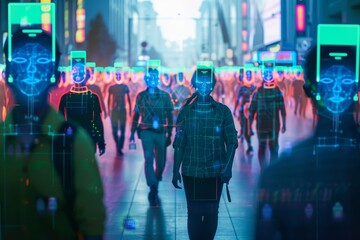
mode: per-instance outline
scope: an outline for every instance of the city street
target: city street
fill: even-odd
[[[167,163],[162,182],[159,186],[159,195],[161,202],[161,206],[156,208],[150,207],[147,198],[149,189],[146,184],[143,166],[144,162],[141,144],[140,140],[136,140],[137,150],[128,150],[128,134],[125,141],[124,157],[117,157],[114,143],[112,139],[110,120],[105,118],[105,133],[107,148],[106,153],[100,157],[99,162],[105,193],[104,201],[107,209],[107,218],[105,239],[109,240],[130,239],[188,239],[187,230],[187,211],[185,194],[183,189],[177,190],[172,186],[173,147],[169,147],[167,153]],[[233,164],[233,177],[230,182],[229,187],[231,193],[232,203],[228,202],[224,187],[220,203],[218,227],[215,239],[221,240],[248,239],[253,239],[254,207],[254,197],[258,178],[260,173],[260,169],[257,157],[257,140],[256,133],[252,140],[255,151],[253,157],[244,156],[244,144],[239,144]],[[288,107],[287,112],[287,132],[280,136],[280,151],[292,146],[296,142],[311,134],[312,122],[310,108],[305,119],[294,116],[293,109]],[[239,130],[238,122],[237,124],[236,129]],[[129,131],[129,122],[127,127]]]

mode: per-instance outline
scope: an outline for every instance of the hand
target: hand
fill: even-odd
[[[105,145],[101,146],[99,144],[99,156],[102,156],[105,152]]]
[[[174,187],[178,189],[182,189],[178,184],[178,180],[180,184],[182,180],[181,181],[181,176],[179,172],[175,172],[177,173],[173,173],[172,183]]]
[[[252,128],[250,128],[249,131],[249,135],[252,136],[254,135],[254,132]]]
[[[166,147],[170,146],[171,144],[171,136],[168,136],[166,139]]]
[[[232,177],[230,177],[223,175],[221,177],[221,181],[224,183],[228,184],[231,178]]]
[[[136,141],[135,140],[134,133],[131,133],[129,141],[132,142]]]
[[[283,126],[281,129],[281,133],[285,133],[286,131],[286,126]]]

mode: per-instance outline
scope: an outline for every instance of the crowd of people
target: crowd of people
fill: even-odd
[[[360,239],[359,217],[360,183],[357,177],[359,167],[358,94],[358,77],[344,65],[335,64],[322,72],[318,82],[316,72],[318,47],[311,48],[303,69],[276,70],[274,63],[261,63],[259,67],[246,67],[224,74],[218,72],[211,62],[199,62],[193,72],[161,72],[160,66],[149,66],[138,72],[123,68],[107,68],[102,72],[80,63],[59,70],[60,51],[53,52],[52,36],[43,31],[31,36],[21,28],[10,36],[4,47],[6,63],[0,82],[1,150],[0,172],[1,238],[9,239],[102,239],[105,226],[104,194],[96,154],[104,155],[108,141],[114,141],[117,155],[122,158],[125,141],[134,142],[137,135],[142,144],[146,182],[149,188],[148,200],[151,207],[160,207],[158,190],[166,163],[166,148],[172,145],[174,149],[172,185],[177,189],[184,187],[188,212],[187,228],[190,239],[214,239],[218,225],[219,204],[223,186],[227,187],[231,179],[235,152],[239,144],[247,144],[246,155],[253,155],[254,149],[251,139],[256,133],[258,142],[258,158],[261,172],[257,194],[255,233],[255,239]],[[291,109],[295,116],[305,118],[310,107],[313,114],[314,135],[308,140],[293,148],[291,152],[279,158],[279,133],[285,134],[287,125],[287,114]],[[111,118],[112,140],[105,137],[103,119]],[[126,139],[126,124],[131,123],[130,134]],[[343,69],[344,75],[328,69]],[[266,159],[266,148],[270,150],[270,160]]]

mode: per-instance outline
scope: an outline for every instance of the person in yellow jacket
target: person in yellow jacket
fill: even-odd
[[[6,82],[12,91],[16,102],[15,106],[8,114],[4,122],[0,124],[0,197],[1,239],[102,239],[104,231],[105,217],[105,208],[103,202],[103,189],[98,167],[90,137],[85,130],[76,124],[66,123],[63,116],[55,111],[47,102],[47,96],[50,88],[57,85],[59,77],[57,69],[60,56],[57,47],[55,57],[52,48],[52,37],[43,31],[30,37],[22,28],[11,35],[5,44],[4,49],[6,60]]]

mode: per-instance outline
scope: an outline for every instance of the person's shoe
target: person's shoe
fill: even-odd
[[[158,200],[157,202],[158,196],[157,197],[158,191],[158,187],[157,185],[154,185],[150,186],[150,191],[148,195],[148,199],[150,204],[150,206],[154,207],[158,205]]]
[[[249,146],[246,152],[248,155],[253,154],[253,147],[251,146]]]
[[[122,151],[123,150],[118,150],[117,152],[119,156],[123,156],[124,155]]]

